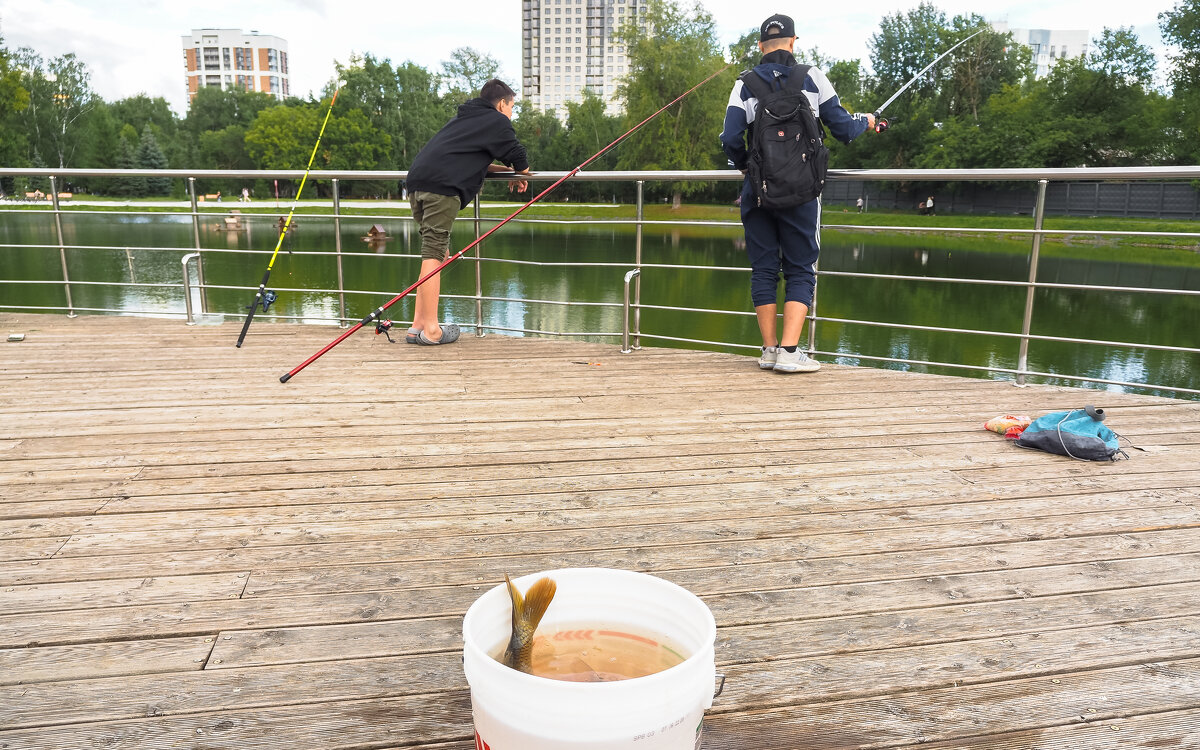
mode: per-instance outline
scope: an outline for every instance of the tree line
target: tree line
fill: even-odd
[[[824,56],[818,38],[801,37],[797,58],[825,69],[847,110],[870,112],[944,50],[981,30],[914,85],[885,112],[893,126],[883,135],[862,137],[848,146],[831,142],[831,168],[969,168],[1175,165],[1200,164],[1200,0],[1182,0],[1158,17],[1164,39],[1180,51],[1163,62],[1167,87],[1156,86],[1159,61],[1130,28],[1103,28],[1083,56],[1058,60],[1046,77],[1035,77],[1031,50],[992,28],[980,14],[949,16],[927,0],[913,9],[884,16],[869,41],[869,63]],[[8,166],[95,168],[303,169],[337,84],[330,80],[319,98],[278,100],[265,93],[201,88],[179,118],[163,98],[141,94],[110,102],[94,94],[87,64],[72,54],[46,60],[33,49],[8,50],[0,38],[0,164]],[[624,114],[610,115],[602,98],[586,90],[581,101],[568,103],[564,120],[519,101],[514,126],[536,171],[568,171],[712,71],[735,61],[725,73],[678,104],[596,162],[589,169],[712,169],[726,166],[718,141],[729,92],[739,71],[757,62],[757,27],[728,47],[719,42],[712,16],[697,2],[654,0],[644,16],[645,25],[624,27],[619,33],[629,55],[629,73],[617,90]],[[318,170],[406,170],[424,143],[500,68],[496,58],[464,46],[437,70],[366,54],[335,65],[341,90],[313,166]],[[74,181],[78,190],[128,196],[182,194],[180,180],[111,178]],[[650,199],[732,200],[737,184],[662,183],[646,185]],[[570,200],[628,200],[635,187],[613,183],[568,182],[557,195]],[[395,195],[396,183],[346,182],[346,195]],[[243,181],[206,179],[201,190],[240,194]],[[7,192],[46,185],[3,177],[0,186]],[[262,181],[252,188],[264,198],[275,188]],[[498,198],[504,188],[490,185],[486,190]]]

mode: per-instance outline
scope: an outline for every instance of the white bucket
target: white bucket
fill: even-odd
[[[710,610],[698,597],[677,585],[654,576],[616,569],[579,568],[554,570],[521,577],[513,581],[522,592],[544,575],[554,580],[558,589],[539,629],[593,623],[660,634],[691,655],[683,663],[652,675],[619,681],[590,683],[562,681],[528,675],[505,666],[488,654],[511,636],[511,602],[503,583],[484,594],[469,608],[464,620],[464,670],[470,686],[477,750],[694,750],[700,746],[703,714],[712,705],[715,682],[715,622]]]

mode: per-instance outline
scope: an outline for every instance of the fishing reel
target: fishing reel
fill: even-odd
[[[384,334],[389,342],[390,343],[395,343],[390,334],[393,324],[393,320],[377,320],[375,326],[375,335]]]
[[[245,308],[249,311],[252,311],[256,309],[260,301],[261,301],[262,310],[264,314],[268,312],[269,307],[277,300],[277,294],[273,291],[269,290],[265,290],[260,300],[257,300]]]
[[[890,126],[889,121],[885,118],[880,117],[879,113],[875,113],[875,124],[874,129],[876,133],[881,133],[887,130]]]

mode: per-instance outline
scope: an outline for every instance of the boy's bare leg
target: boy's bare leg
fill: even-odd
[[[780,341],[780,346],[797,346],[801,335],[808,310],[808,306],[797,301],[786,301],[784,306],[782,335]]]
[[[438,308],[440,292],[440,272],[415,289],[416,299],[414,310],[414,317],[411,331],[415,333],[423,330],[427,338],[433,341],[441,340],[442,333],[438,317]],[[439,266],[442,262],[434,259],[423,259],[420,272],[418,278],[422,278]]]
[[[774,304],[755,306],[756,316],[763,342],[763,347],[772,347],[777,346],[778,342],[776,335],[777,305]]]

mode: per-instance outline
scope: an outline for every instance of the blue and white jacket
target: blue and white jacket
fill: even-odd
[[[852,115],[843,108],[833,87],[824,73],[816,67],[810,67],[804,88],[812,108],[834,137],[846,144],[867,130],[869,124],[865,114]],[[755,118],[758,106],[756,99],[739,79],[734,85],[730,96],[720,140],[730,166],[742,170],[746,169],[748,158],[746,132]],[[782,49],[764,55],[762,62],[752,70],[768,83],[778,80],[781,85],[785,81],[792,67],[798,64],[792,54]]]

